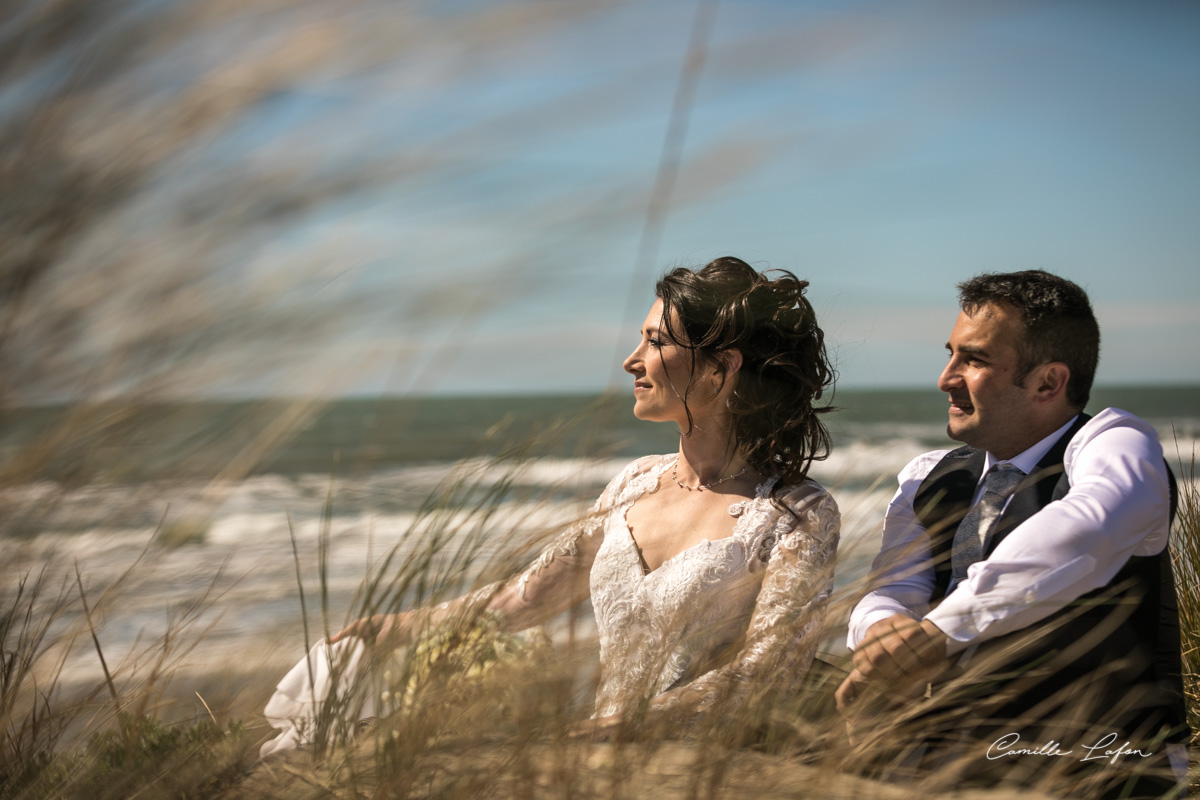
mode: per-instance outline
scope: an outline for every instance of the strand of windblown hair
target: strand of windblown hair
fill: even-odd
[[[623,318],[622,331],[637,323],[640,306],[649,304],[649,295],[643,280],[652,271],[657,259],[661,236],[670,207],[684,148],[697,85],[706,59],[719,0],[698,0],[688,47],[677,85],[657,169],[640,236],[636,261]],[[614,379],[621,375],[619,367],[624,355],[621,339],[617,341]]]

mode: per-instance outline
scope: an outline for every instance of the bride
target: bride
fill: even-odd
[[[819,416],[831,408],[815,404],[835,378],[812,307],[803,294],[808,283],[783,270],[771,279],[735,257],[722,257],[697,270],[673,269],[656,284],[656,299],[641,327],[640,343],[622,364],[633,379],[635,417],[678,425],[679,452],[635,460],[610,482],[587,516],[564,533],[520,576],[439,606],[359,619],[329,640],[344,645],[363,639],[395,648],[421,632],[470,609],[487,610],[510,632],[533,627],[591,597],[600,641],[600,675],[594,715],[574,732],[603,741],[637,714],[685,727],[719,702],[736,702],[765,687],[785,693],[801,681],[813,659],[830,590],[840,522],[837,506],[827,491],[806,476],[811,462],[827,456],[831,440]],[[303,660],[281,684],[266,714],[284,733],[263,747],[264,754],[304,741],[296,717],[313,713],[313,700],[297,697],[314,689],[309,662]]]

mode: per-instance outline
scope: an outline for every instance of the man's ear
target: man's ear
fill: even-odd
[[[1066,397],[1066,390],[1070,375],[1069,367],[1064,362],[1052,361],[1037,367],[1032,376],[1037,401],[1041,403],[1050,403]]]

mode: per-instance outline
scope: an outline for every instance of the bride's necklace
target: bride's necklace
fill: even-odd
[[[724,477],[708,483],[701,483],[696,486],[689,486],[680,481],[677,476],[677,473],[678,457],[671,470],[671,476],[674,482],[681,488],[688,491],[697,491],[710,488],[738,477],[747,472],[748,465],[744,465],[742,469],[736,472]]]

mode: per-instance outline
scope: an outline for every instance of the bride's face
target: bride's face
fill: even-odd
[[[698,366],[694,375],[691,352],[670,339],[663,321],[663,304],[661,299],[655,302],[642,325],[640,343],[623,363],[623,368],[634,377],[634,414],[637,418],[650,421],[675,421],[684,430],[688,429],[687,413],[683,400],[690,382],[695,384],[688,401],[693,413],[712,398],[713,392],[707,388],[701,376],[705,371]],[[681,326],[675,325],[677,332]]]

